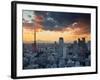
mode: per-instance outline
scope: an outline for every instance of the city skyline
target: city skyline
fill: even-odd
[[[23,11],[23,20],[22,18],[23,24],[23,42],[28,43],[32,43],[34,41],[34,37],[33,32],[34,34],[34,28],[36,31],[36,39],[37,41],[50,42],[50,43],[56,41],[58,41],[59,37],[63,37],[65,42],[74,42],[72,41],[79,39],[77,38],[85,37],[87,42],[88,41],[92,40],[91,39],[90,28],[91,28],[90,23],[90,14],[76,13],[59,12],[55,12],[41,11],[24,10]],[[37,20],[41,22],[42,23],[36,24],[35,24]],[[33,26],[36,25],[36,27]]]

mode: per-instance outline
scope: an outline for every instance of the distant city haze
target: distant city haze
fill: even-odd
[[[74,31],[73,30],[68,32],[67,31],[63,32],[57,31],[59,32],[53,31],[47,31],[44,30],[37,32],[36,36],[37,35],[36,39],[38,43],[39,41],[40,43],[43,42],[47,42],[45,43],[50,42],[51,43],[55,41],[58,41],[59,37],[63,37],[65,42],[74,42],[72,41],[77,40],[77,38],[84,37],[85,37],[87,42],[88,41],[90,40],[90,34],[85,34],[79,35],[73,34]],[[34,34],[33,36],[34,30],[27,29],[23,28],[23,39],[24,43],[32,43],[34,39]]]

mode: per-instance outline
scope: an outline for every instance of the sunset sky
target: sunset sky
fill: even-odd
[[[51,42],[58,41],[59,39],[59,37],[63,37],[65,42],[72,42],[78,38],[85,37],[87,41],[90,40],[91,25],[90,21],[91,16],[90,14],[76,13],[59,12],[55,12],[41,11],[24,10],[23,11],[23,20],[22,18],[23,24],[23,41],[26,42],[30,42],[30,43],[34,41],[34,28],[36,31],[36,40],[39,42]]]

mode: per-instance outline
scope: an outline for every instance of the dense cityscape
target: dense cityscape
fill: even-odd
[[[59,40],[58,40],[53,43],[36,43],[36,47],[34,47],[34,42],[33,44],[31,43],[23,43],[23,69],[36,69],[51,68],[56,68],[71,67],[80,67],[91,66],[91,58],[90,41],[86,42],[85,37],[79,38],[75,41],[71,42],[73,43],[68,43],[64,42],[64,41],[63,37],[59,37]]]

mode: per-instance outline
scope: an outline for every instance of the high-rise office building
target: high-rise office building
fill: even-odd
[[[60,37],[59,40],[59,44],[58,53],[59,57],[62,57],[63,56],[63,52],[64,42],[63,37]]]

